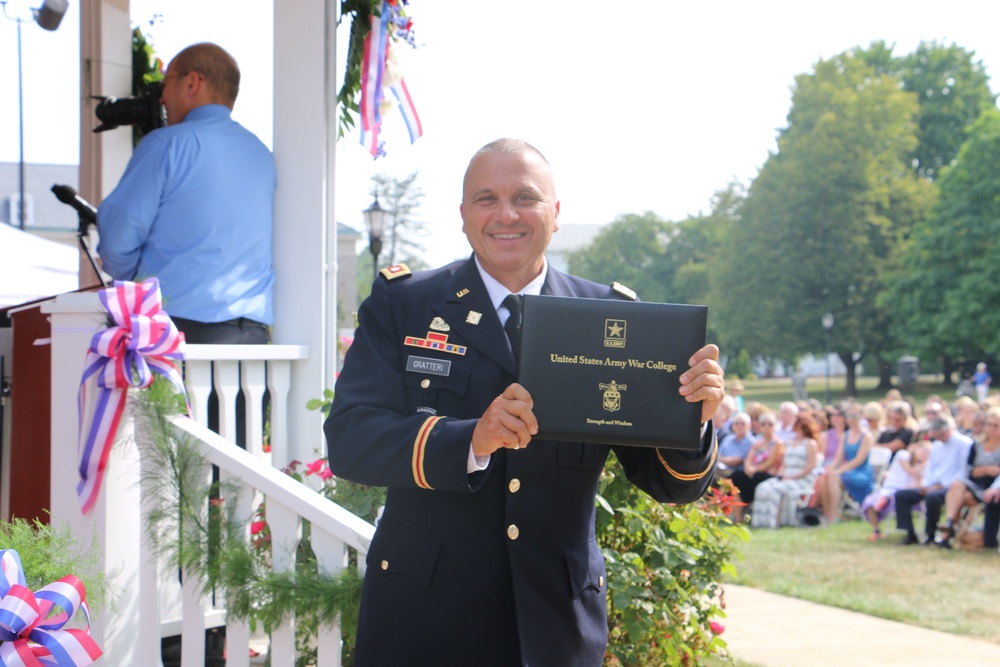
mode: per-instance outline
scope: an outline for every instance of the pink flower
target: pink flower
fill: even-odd
[[[325,480],[324,481],[333,477],[333,472],[327,467],[325,467],[317,473],[321,480]]]
[[[725,630],[725,626],[715,621],[711,621],[709,625],[711,630],[713,634],[717,635],[721,635]]]
[[[267,527],[266,522],[262,521],[256,521],[251,523],[250,530],[251,534],[254,535],[258,534],[264,531]]]
[[[322,472],[326,466],[326,460],[321,458],[306,465],[306,475],[317,474],[322,476]]]

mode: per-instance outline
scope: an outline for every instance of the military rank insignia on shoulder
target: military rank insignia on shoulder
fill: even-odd
[[[637,300],[637,295],[634,291],[618,282],[613,282],[611,285],[612,290],[622,297],[629,300]]]
[[[401,263],[384,268],[380,270],[380,274],[388,280],[393,280],[410,276],[412,272],[406,265]]]

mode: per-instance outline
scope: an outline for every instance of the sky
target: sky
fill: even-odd
[[[337,147],[335,210],[339,222],[363,231],[361,211],[371,203],[371,176],[380,173],[399,178],[415,172],[424,197],[416,217],[427,224],[424,259],[431,267],[469,254],[459,215],[462,175],[471,155],[482,145],[503,135],[524,139],[543,151],[552,166],[561,203],[560,225],[609,223],[622,214],[650,211],[672,221],[709,211],[713,194],[734,181],[748,184],[776,146],[776,135],[786,124],[795,76],[811,72],[817,61],[880,39],[894,46],[897,56],[912,52],[921,41],[955,43],[973,52],[993,78],[1000,77],[1000,4],[992,0],[813,0],[809,2],[780,0],[629,3],[512,1],[485,3],[451,0],[410,0],[409,9],[419,47],[403,47],[403,73],[424,128],[424,136],[411,146],[398,111],[382,121],[388,156],[376,161],[360,146],[356,132],[342,139]],[[230,51],[240,64],[244,79],[233,116],[271,146],[272,3],[262,0],[132,0],[131,15],[165,61],[192,42],[214,41]],[[80,160],[75,108],[79,94],[79,0],[73,0],[60,30],[48,33],[32,23],[23,25],[25,158],[28,162],[75,164]],[[0,161],[18,161],[16,38],[14,21],[0,21]],[[8,13],[29,16],[26,8],[40,1],[10,0]],[[346,21],[338,34],[340,73],[346,41]]]

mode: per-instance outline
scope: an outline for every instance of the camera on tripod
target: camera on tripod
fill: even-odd
[[[143,135],[166,125],[165,111],[160,102],[164,83],[157,81],[148,85],[142,94],[118,99],[112,96],[94,96],[100,100],[95,109],[95,114],[102,124],[92,131],[101,132],[125,125],[137,126]]]

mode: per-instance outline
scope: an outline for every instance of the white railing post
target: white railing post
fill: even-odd
[[[246,402],[246,450],[258,458],[263,457],[263,431],[264,425],[263,400],[266,389],[266,378],[265,363],[261,361],[242,361],[241,366],[241,386]]]
[[[348,555],[348,550],[344,542],[317,526],[313,526],[311,534],[312,548],[317,559],[319,571],[326,574],[335,574],[344,568]],[[330,624],[320,626],[317,641],[317,667],[342,667],[342,635],[339,618],[330,619]]]
[[[269,497],[266,501],[266,514],[271,537],[272,568],[276,572],[292,571],[295,566],[295,552],[301,537],[301,517],[277,500]],[[293,616],[277,627],[272,629],[270,652],[272,665],[295,665],[295,620]]]
[[[203,591],[204,583],[202,579],[190,572],[182,571],[181,665],[181,667],[199,667],[204,665],[205,653],[205,616],[208,606],[207,600]],[[211,482],[211,466],[207,461],[203,461],[197,468],[195,476],[197,488],[188,490],[192,497],[203,497]],[[198,508],[198,520],[207,531],[209,521],[209,509],[207,505]],[[198,526],[188,523],[181,526],[181,530],[186,532],[193,541],[200,538]]]
[[[68,526],[83,550],[89,547],[93,536],[97,536],[101,553],[99,566],[119,593],[115,601],[115,614],[109,609],[101,610],[92,621],[91,634],[107,656],[113,656],[116,664],[141,665],[158,665],[159,645],[153,650],[140,644],[140,633],[136,632],[134,622],[141,616],[139,587],[140,571],[139,539],[141,501],[138,482],[139,468],[138,452],[133,441],[126,437],[112,448],[103,485],[95,504],[87,515],[82,514],[75,492],[79,481],[77,444],[78,440],[77,395],[88,349],[93,335],[106,327],[106,315],[96,293],[68,293],[60,296],[42,306],[42,312],[50,315],[52,367],[51,382],[51,458],[50,471],[52,524]],[[121,433],[132,435],[126,419]]]

